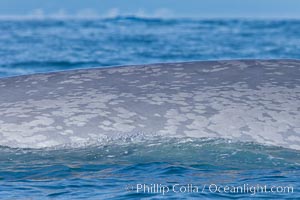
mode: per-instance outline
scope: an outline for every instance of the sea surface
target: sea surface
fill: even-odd
[[[138,136],[122,140],[104,141],[91,145],[40,149],[0,147],[0,199],[162,199],[223,199],[227,198],[238,199],[300,199],[300,151],[277,146],[208,138],[199,139],[183,138],[179,139],[145,138]],[[0,18],[0,76],[3,77],[71,69],[123,65],[203,60],[238,59],[270,59],[287,58],[300,59],[300,20],[202,19],[172,19],[127,17],[88,19],[12,19]]]
[[[300,58],[300,20],[275,20],[271,21],[257,20],[216,20],[176,19],[158,19],[130,17],[116,17],[118,18],[85,20],[59,19],[6,20],[0,17],[0,76],[7,76],[79,68],[85,68],[120,65],[139,64],[162,62],[172,62],[202,60],[262,58],[274,59],[283,58]]]

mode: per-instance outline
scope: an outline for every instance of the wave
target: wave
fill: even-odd
[[[22,160],[30,160],[33,166],[36,162],[42,162],[51,158],[51,163],[58,163],[63,159],[65,163],[70,163],[78,161],[85,162],[97,162],[102,164],[117,163],[146,163],[165,162],[174,163],[196,167],[198,166],[202,168],[206,166],[211,169],[217,168],[224,169],[247,169],[270,168],[274,169],[283,167],[293,169],[300,167],[300,151],[296,150],[288,149],[276,146],[268,146],[250,142],[235,142],[230,140],[202,138],[203,139],[187,138],[169,138],[169,139],[157,137],[151,140],[128,141],[124,140],[118,140],[82,147],[61,147],[37,149],[0,147],[0,161],[20,162]]]
[[[63,16],[57,15],[48,15],[44,16],[32,15],[0,15],[0,20],[6,21],[7,20],[19,21],[36,20],[76,20],[86,20],[105,19],[109,19],[122,17],[123,16],[105,17],[96,16],[90,17],[92,16],[83,17],[85,16],[67,15]]]
[[[64,70],[75,69],[85,68],[88,67],[88,68],[99,67],[99,66],[104,67],[110,66],[115,64],[115,62],[108,63],[106,62],[86,61],[88,62],[80,61],[76,61],[74,62],[66,60],[64,61],[55,60],[49,61],[36,61],[32,60],[34,61],[23,61],[19,62],[7,63],[1,67],[0,68],[0,77],[8,77],[21,75],[25,75],[41,73],[46,72],[55,72]]]
[[[274,146],[267,146],[251,143],[233,142],[229,140],[215,139],[192,139],[188,138],[163,140],[157,137],[156,139],[136,142],[128,141],[116,141],[109,143],[77,148],[51,149],[27,149],[0,147],[0,180],[5,182],[0,197],[15,199],[31,198],[38,199],[42,197],[61,199],[82,195],[80,196],[102,199],[106,199],[108,194],[114,198],[127,199],[135,195],[139,199],[146,195],[125,191],[126,185],[134,185],[142,183],[159,183],[168,185],[172,183],[201,185],[214,183],[219,184],[241,185],[244,183],[248,185],[272,185],[289,186],[293,188],[299,188],[298,180],[300,169],[300,152]],[[215,199],[220,194],[210,193],[204,193],[204,198]],[[245,198],[252,197],[249,193],[244,194],[235,194],[235,197]],[[272,194],[272,199],[284,199],[283,194]],[[232,194],[224,194],[221,198],[232,198]],[[186,193],[183,197],[194,198],[193,194]],[[294,195],[288,193],[287,197],[300,194],[295,191]],[[177,199],[179,195],[169,194]],[[161,197],[159,193],[151,195]]]
[[[114,16],[106,15],[89,16],[73,15],[45,15],[41,16],[35,15],[0,15],[0,21],[55,21],[59,21],[76,20],[81,21],[90,20],[94,21],[95,20],[119,20],[121,19],[151,21],[151,20],[170,21],[191,21],[189,22],[198,21],[254,21],[259,21],[264,22],[262,21],[283,22],[296,22],[300,21],[300,18],[261,18],[251,17],[247,18],[233,17],[229,18],[207,17],[185,17],[165,16],[149,15],[129,14],[124,14],[120,15],[112,15]]]

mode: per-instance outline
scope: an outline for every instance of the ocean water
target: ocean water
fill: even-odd
[[[0,199],[139,199],[143,198],[150,199],[168,198],[177,199],[215,199],[219,198],[248,199],[258,198],[275,199],[295,199],[299,198],[300,156],[299,151],[272,146],[267,146],[251,143],[242,143],[219,139],[163,139],[157,138],[144,141],[136,138],[131,140],[112,141],[94,146],[76,148],[54,149],[14,149],[1,146],[0,163]],[[225,192],[224,187],[231,187],[230,191]]]
[[[0,19],[0,76],[7,76],[66,69],[120,65],[199,60],[233,59],[244,58],[291,58],[300,59],[300,20],[277,20],[273,21],[253,20],[213,20],[179,19],[147,19],[131,17],[118,17],[109,19],[77,20],[50,19],[46,20],[10,20]]]
[[[179,139],[147,138],[138,135],[135,137],[102,142],[82,147],[72,146],[40,149],[0,147],[0,199],[171,199],[223,199],[227,198],[238,199],[300,199],[300,151],[261,144],[207,138],[199,139],[183,138]],[[33,19],[22,20],[0,19],[0,77],[52,71],[107,66],[199,60],[262,58],[272,59],[285,58],[300,59],[300,20],[233,20],[159,19],[129,17],[118,17],[103,19]]]

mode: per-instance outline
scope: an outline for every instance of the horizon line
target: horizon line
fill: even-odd
[[[11,15],[1,15],[0,13],[0,19],[1,21],[10,20],[14,20],[18,21],[27,20],[88,20],[107,19],[128,18],[133,17],[131,18],[152,19],[170,19],[203,20],[236,20],[234,19],[243,20],[300,20],[300,16],[279,16],[281,17],[275,16],[189,16],[185,15],[175,16],[163,16],[149,15],[127,14],[122,14],[113,16],[105,15],[86,16],[82,15],[72,15],[68,14],[64,15],[57,15],[53,14],[45,15],[37,15],[27,14],[19,15],[21,14]]]

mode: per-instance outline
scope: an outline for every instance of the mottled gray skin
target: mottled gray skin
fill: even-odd
[[[0,79],[0,145],[12,147],[25,147],[36,148],[70,144],[83,144],[108,138],[116,138],[140,134],[151,137],[159,136],[172,137],[221,138],[255,142],[286,147],[300,150],[300,61],[292,60],[249,60],[247,61],[224,61],[192,62],[168,64],[157,64],[142,66],[133,66],[76,70],[52,73],[5,78]]]

